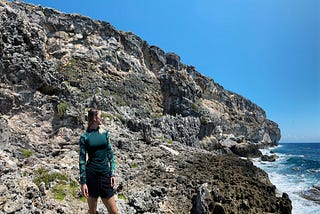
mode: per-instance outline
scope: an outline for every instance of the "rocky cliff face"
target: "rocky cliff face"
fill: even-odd
[[[0,72],[1,76],[0,103],[0,177],[5,181],[0,187],[0,210],[6,213],[31,211],[36,213],[43,212],[75,213],[84,211],[86,204],[79,201],[76,180],[78,176],[77,145],[80,134],[86,129],[85,115],[88,108],[94,107],[103,111],[104,120],[111,133],[118,166],[117,202],[123,213],[205,213],[214,211],[249,213],[266,212],[287,213],[291,211],[289,197],[276,197],[275,189],[265,174],[247,161],[241,160],[235,156],[259,156],[259,148],[278,144],[280,133],[277,124],[267,119],[263,109],[241,96],[226,90],[211,79],[200,74],[194,67],[183,64],[177,54],[165,52],[156,46],[151,46],[133,33],[116,30],[107,22],[95,21],[79,15],[65,14],[55,10],[18,2],[8,2],[0,0]],[[22,201],[16,205],[15,200]]]

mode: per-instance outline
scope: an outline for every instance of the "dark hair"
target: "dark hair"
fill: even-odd
[[[95,109],[91,109],[89,110],[88,111],[87,119],[88,123],[87,130],[88,130],[93,122],[94,118],[97,116],[99,111]]]

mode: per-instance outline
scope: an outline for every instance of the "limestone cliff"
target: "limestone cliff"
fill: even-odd
[[[275,188],[263,173],[250,164],[250,175],[256,178],[263,190],[252,193],[252,202],[236,198],[247,186],[235,190],[235,196],[224,195],[224,185],[242,186],[233,180],[211,175],[212,170],[220,170],[222,174],[224,164],[241,162],[239,168],[245,170],[247,163],[243,163],[232,155],[249,156],[260,156],[258,148],[276,145],[280,138],[280,131],[277,124],[267,119],[264,110],[249,100],[237,94],[226,90],[211,79],[202,75],[193,67],[182,63],[179,56],[173,53],[166,53],[158,47],[150,45],[134,34],[117,30],[109,23],[95,20],[79,15],[62,13],[56,10],[19,2],[8,2],[0,0],[0,85],[0,130],[1,134],[0,154],[1,158],[0,167],[2,179],[7,178],[9,183],[0,186],[5,192],[9,192],[11,179],[7,177],[7,173],[16,178],[13,186],[28,195],[4,195],[0,200],[0,208],[5,212],[28,209],[27,205],[13,208],[9,197],[28,198],[34,210],[50,210],[50,206],[62,213],[79,209],[76,204],[57,208],[54,200],[43,206],[34,203],[35,198],[50,197],[48,191],[59,184],[60,179],[37,184],[36,177],[43,176],[43,168],[52,174],[56,170],[69,176],[71,184],[77,177],[77,141],[86,124],[85,119],[86,110],[91,107],[102,109],[105,122],[113,136],[120,180],[117,190],[122,197],[119,203],[124,213],[146,212],[153,213],[173,212],[178,213],[211,209],[240,212],[282,212],[278,210],[289,210],[289,200],[286,196],[276,197]],[[259,204],[259,196],[268,196],[270,201]],[[202,165],[210,168],[196,169],[197,164],[203,161],[200,157],[206,157]],[[177,181],[182,186],[183,192],[173,191]],[[216,161],[215,157],[222,159],[214,169],[209,162]],[[212,195],[200,200],[203,193],[196,192],[210,191]],[[143,201],[144,196],[156,198],[156,200]],[[143,180],[143,173],[148,173],[149,179]],[[31,166],[40,171],[32,172]],[[33,179],[33,185],[26,184]],[[167,184],[161,183],[160,176]],[[189,173],[187,178],[182,172]],[[169,157],[160,156],[168,153]],[[170,198],[177,200],[174,204]]]

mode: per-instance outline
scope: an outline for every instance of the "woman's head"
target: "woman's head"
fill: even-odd
[[[102,123],[101,111],[94,109],[90,109],[88,112],[88,128],[86,129],[94,128],[98,128]]]

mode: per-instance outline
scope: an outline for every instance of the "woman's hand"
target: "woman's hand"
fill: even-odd
[[[83,194],[85,198],[88,198],[89,196],[88,192],[88,188],[86,184],[82,184],[81,187],[82,194]]]
[[[110,182],[111,180],[111,185],[112,189],[116,184],[116,181],[115,177],[112,176]]]

